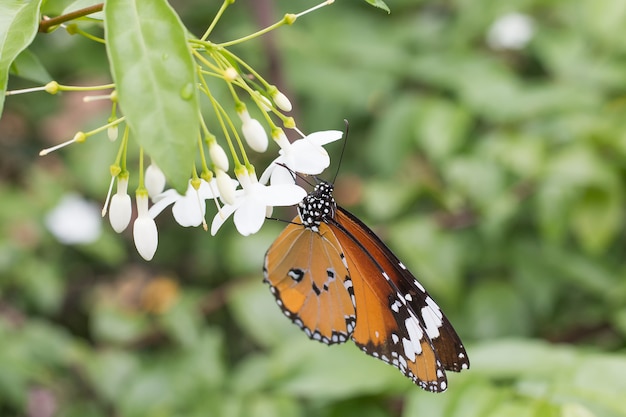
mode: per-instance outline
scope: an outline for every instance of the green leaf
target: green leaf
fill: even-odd
[[[461,416],[466,417],[482,417],[487,415],[502,403],[503,399],[502,393],[496,388],[491,386],[486,382],[480,379],[471,379],[468,374],[463,374],[464,378],[458,379],[455,384],[451,384],[444,396],[439,396],[431,395],[427,392],[417,390],[409,393],[403,415],[405,417],[425,415],[433,415],[445,417]]]
[[[123,311],[122,309],[102,303],[95,310],[91,322],[91,330],[95,338],[99,340],[115,343],[128,343],[134,341],[147,331],[148,325],[146,317],[140,314],[135,314],[129,311]]]
[[[105,30],[107,42],[107,51],[121,106],[134,137],[161,169],[172,185],[181,193],[185,192],[193,163],[199,131],[199,106],[195,80],[194,63],[186,42],[185,29],[177,15],[165,0],[112,0],[105,3]]]
[[[527,339],[500,339],[471,346],[469,353],[472,364],[471,372],[475,375],[487,376],[493,379],[522,378],[552,378],[574,368],[580,359],[576,350],[569,347],[554,346],[542,341]]]
[[[441,99],[426,100],[417,115],[418,121],[416,128],[417,134],[417,141],[424,149],[428,156],[436,162],[443,161],[462,146],[467,132],[471,126],[471,118],[468,112],[464,108],[449,101]]]
[[[84,365],[87,379],[91,387],[100,397],[111,401],[121,396],[128,385],[128,383],[137,372],[140,367],[137,357],[132,355],[130,351],[121,351],[110,349],[100,352],[96,352],[85,359]]]
[[[229,295],[229,307],[238,325],[244,329],[247,335],[253,338],[255,342],[263,346],[277,346],[292,338],[300,335],[301,330],[287,318],[282,313],[266,285],[263,285],[258,281],[237,286]]]
[[[2,113],[10,66],[20,52],[24,50],[32,41],[37,31],[39,19],[39,8],[41,0],[28,0],[24,1],[19,1],[4,2],[0,3],[0,116]]]
[[[620,233],[620,228],[623,222],[622,219],[623,214],[622,210],[623,204],[620,187],[617,185],[607,189],[596,187],[588,187],[584,192],[580,199],[572,209],[572,225],[573,231],[584,249],[588,252],[594,254],[598,254],[604,250],[612,241],[615,236]]]
[[[468,301],[467,318],[474,336],[479,339],[486,339],[505,336],[515,336],[529,333],[531,328],[531,315],[526,306],[520,299],[516,290],[509,283],[491,282],[486,282],[469,294]]]
[[[398,163],[410,150],[415,140],[416,124],[416,116],[419,112],[422,104],[419,99],[412,95],[402,95],[388,105],[383,116],[372,128],[368,144],[367,155],[370,163],[377,168],[379,174],[390,176],[398,170]]]
[[[325,400],[348,398],[360,395],[378,393],[382,391],[402,391],[408,388],[418,389],[395,368],[362,352],[352,343],[329,346],[309,339],[303,334],[298,338],[294,338],[273,351],[274,369],[281,367],[288,370],[282,379],[276,385],[277,392],[298,396]]]
[[[18,55],[11,66],[10,71],[12,75],[18,76],[24,79],[30,80],[40,84],[46,84],[54,79],[52,77],[39,60],[35,54],[28,49],[25,49]]]
[[[368,3],[373,6],[381,9],[385,11],[389,14],[390,13],[390,9],[389,8],[385,2],[381,0],[364,0]]]

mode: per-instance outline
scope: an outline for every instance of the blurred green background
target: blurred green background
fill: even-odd
[[[117,236],[105,221],[95,243],[63,245],[47,230],[46,219],[64,196],[75,193],[92,202],[97,213],[104,200],[117,147],[102,135],[42,158],[37,151],[104,123],[109,114],[106,102],[84,104],[78,92],[52,96],[42,93],[8,97],[0,125],[0,415],[41,417],[228,416],[257,417],[306,416],[568,416],[626,416],[626,289],[624,204],[626,184],[626,3],[621,0],[451,0],[443,1],[389,0],[390,16],[360,1],[339,1],[267,36],[232,49],[288,93],[295,105],[294,115],[303,131],[342,129],[344,117],[350,121],[350,133],[336,185],[336,200],[370,225],[413,271],[444,310],[467,345],[472,369],[452,376],[446,394],[424,393],[395,369],[359,352],[353,344],[329,347],[311,341],[282,315],[261,278],[263,255],[284,224],[269,221],[259,234],[243,239],[230,223],[214,238],[200,229],[183,229],[173,221],[168,210],[157,218],[160,241],[155,259],[147,264],[136,254],[130,231]],[[93,84],[110,80],[104,48],[83,38],[59,31],[38,36],[30,49],[60,84]],[[216,27],[214,42],[244,36],[289,12],[298,12],[316,3],[312,1],[238,0]],[[200,35],[219,7],[218,2],[172,1],[190,31]],[[334,163],[323,177],[333,179],[342,144],[328,146]],[[8,89],[32,86],[33,82],[11,77]],[[268,153],[255,161],[258,170],[274,156]],[[97,24],[83,28],[100,35]]]

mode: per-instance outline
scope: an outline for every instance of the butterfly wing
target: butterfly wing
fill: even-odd
[[[354,289],[358,316],[355,330],[352,337],[356,344],[369,354],[395,366],[422,388],[438,392],[446,389],[445,369],[456,371],[469,367],[466,352],[458,336],[439,308],[417,280],[369,228],[348,212],[338,206],[335,220],[331,225],[346,255]]]
[[[337,239],[326,224],[321,224],[319,232],[304,228],[298,215],[279,236],[266,253],[264,268],[264,280],[269,286],[283,312],[311,338],[327,344],[344,343],[353,332],[356,320],[352,284],[343,252]]]
[[[395,271],[392,280],[397,287],[424,327],[427,335],[431,340],[439,358],[442,362],[446,370],[457,372],[469,368],[469,361],[464,347],[459,337],[450,322],[439,307],[425,289],[406,267],[376,235],[376,234],[353,215],[340,207],[338,209],[337,218],[346,224],[354,223],[359,226],[350,231],[358,241],[364,243],[367,249],[376,248],[381,252],[375,258],[381,265],[385,271]]]

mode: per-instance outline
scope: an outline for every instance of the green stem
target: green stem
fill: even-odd
[[[201,38],[202,41],[206,40],[212,31],[224,12],[229,5],[235,1],[233,0],[224,0],[224,1],[221,6],[210,25],[205,32]]]
[[[279,21],[274,24],[269,26],[254,33],[235,40],[230,41],[219,44],[216,46],[226,47],[241,43],[255,38],[271,31],[285,24],[289,24],[289,20],[286,15],[283,19]]]

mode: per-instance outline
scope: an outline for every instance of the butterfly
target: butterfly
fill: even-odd
[[[335,203],[332,183],[321,181],[298,205],[298,214],[279,236],[267,251],[264,264],[264,278],[284,314],[303,330],[309,338],[329,345],[343,343],[350,339],[365,353],[394,366],[421,388],[433,392],[443,392],[447,387],[446,371],[458,372],[469,368],[469,359],[460,338],[441,310],[424,288],[374,232],[353,215]]]

